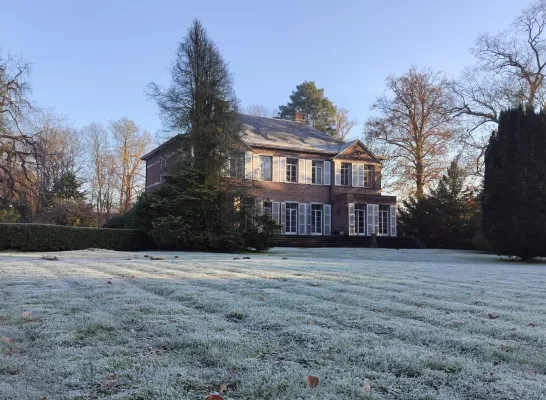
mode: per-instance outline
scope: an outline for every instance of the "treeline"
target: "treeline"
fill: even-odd
[[[72,126],[65,117],[50,110],[39,109],[30,99],[29,64],[23,60],[8,56],[3,59],[0,53],[0,222],[36,222],[78,226],[101,226],[108,218],[130,209],[142,187],[143,164],[140,158],[151,144],[150,135],[131,120],[124,118],[113,121],[106,127],[99,123],[93,123],[79,129]]]

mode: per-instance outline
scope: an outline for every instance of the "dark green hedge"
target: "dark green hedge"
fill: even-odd
[[[97,248],[124,251],[147,249],[151,247],[146,233],[141,231],[133,230],[76,227],[40,224],[27,224],[1,223],[0,228],[0,249],[17,249],[23,251],[53,251],[76,250],[91,248]]]

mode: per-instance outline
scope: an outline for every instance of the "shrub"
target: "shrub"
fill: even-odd
[[[113,217],[109,219],[104,223],[103,228],[120,229],[135,229],[136,225],[134,207],[126,213],[118,215]]]
[[[122,251],[140,250],[150,248],[150,243],[145,232],[134,230],[119,230],[99,228],[92,228],[72,227],[42,224],[20,224],[2,223],[0,227],[0,249],[17,249],[23,251],[54,251],[77,250],[89,248],[98,248]]]

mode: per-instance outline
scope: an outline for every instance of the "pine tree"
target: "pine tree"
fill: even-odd
[[[544,244],[546,240],[546,151],[546,115],[542,112],[538,114],[531,109],[520,108],[502,111],[499,120],[499,130],[491,136],[485,157],[484,189],[482,198],[483,228],[486,239],[493,249],[499,254],[519,257],[525,259],[546,256]]]

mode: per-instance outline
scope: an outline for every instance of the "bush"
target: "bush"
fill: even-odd
[[[76,203],[76,202],[67,201],[65,202],[57,202],[45,209],[35,216],[32,222],[43,224],[51,224],[67,226],[72,226],[91,227],[96,226],[96,216],[92,205],[81,202]]]
[[[135,215],[134,208],[125,213],[115,216],[109,219],[104,223],[103,228],[120,229],[136,229]]]
[[[99,228],[92,228],[72,227],[42,224],[21,224],[1,223],[0,228],[0,249],[15,249],[23,251],[56,251],[77,250],[89,248],[98,248],[122,251],[140,250],[150,248],[150,243],[145,232],[134,230],[119,230]]]
[[[253,248],[259,251],[264,251],[271,247],[273,238],[279,227],[269,216],[257,216],[253,198],[246,197],[244,188],[232,187],[223,188],[205,181],[203,172],[195,169],[190,165],[181,164],[175,175],[166,177],[165,183],[156,191],[142,195],[134,208],[134,221],[130,216],[121,218],[121,221],[128,220],[138,228],[146,231],[157,247],[171,249],[217,251],[234,251],[247,248]]]

